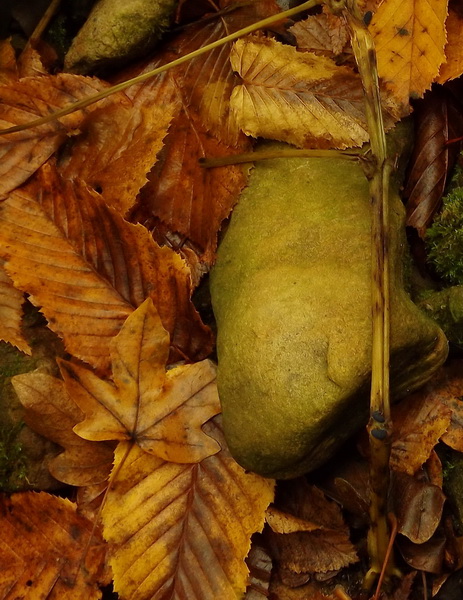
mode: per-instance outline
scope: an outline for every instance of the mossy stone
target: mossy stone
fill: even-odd
[[[231,223],[219,248],[217,262],[211,275],[212,302],[217,322],[218,381],[226,438],[233,456],[245,468],[267,476],[282,478],[296,476],[320,466],[354,432],[367,422],[371,368],[371,215],[368,183],[359,165],[340,159],[271,159],[258,163],[231,219]],[[391,193],[390,212],[392,394],[397,398],[425,383],[447,357],[447,340],[439,327],[415,306],[403,288],[403,268],[406,248],[403,206],[397,194]]]

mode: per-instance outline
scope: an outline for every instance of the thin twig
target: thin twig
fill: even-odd
[[[364,587],[369,590],[384,568],[384,577],[387,581],[395,571],[393,556],[388,553],[390,535],[387,514],[387,503],[389,484],[389,466],[391,431],[389,379],[390,331],[389,254],[389,219],[388,215],[389,197],[389,180],[392,167],[387,159],[386,140],[381,105],[374,43],[355,0],[330,0],[335,11],[342,9],[350,28],[352,45],[365,93],[366,116],[370,138],[372,161],[372,170],[369,175],[372,204],[372,367],[370,405],[370,417],[368,428],[371,455],[370,462],[371,499],[370,510],[370,528],[368,538],[368,547],[370,558],[370,568],[364,580]]]
[[[153,70],[108,88],[99,93],[71,104],[64,108],[41,118],[23,124],[0,130],[0,135],[4,135],[21,131],[45,124],[69,114],[77,110],[82,109],[117,92],[122,91],[133,85],[150,79],[157,75],[198,57],[214,49],[224,45],[248,34],[269,26],[280,21],[321,4],[324,0],[310,0],[296,7],[259,21],[251,25],[196,50],[190,53]]]
[[[199,158],[199,163],[201,167],[210,168],[238,164],[277,158],[305,158],[309,157],[316,158],[340,158],[348,160],[358,160],[359,156],[363,155],[363,151],[354,151],[322,150],[290,148],[280,148],[282,149],[259,150],[252,152],[220,157]]]
[[[60,4],[61,0],[52,0],[50,4],[41,18],[27,42],[22,52],[23,54],[27,48],[40,39],[43,33],[56,12]]]

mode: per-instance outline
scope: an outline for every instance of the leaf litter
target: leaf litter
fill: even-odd
[[[185,253],[192,265],[214,262],[217,232],[246,184],[246,170],[235,166],[206,170],[197,164],[198,157],[239,154],[253,145],[240,131],[316,148],[353,146],[366,140],[360,83],[354,71],[335,62],[347,48],[343,23],[325,10],[292,26],[299,51],[274,39],[254,36],[235,43],[229,65],[230,45],[133,89],[38,129],[2,137],[4,162],[0,236],[4,270],[1,298],[11,332],[0,330],[1,337],[27,351],[19,329],[23,293],[39,306],[73,358],[61,363],[65,383],[39,371],[14,378],[30,424],[64,449],[49,465],[56,478],[78,488],[77,505],[45,494],[27,493],[2,499],[8,526],[40,527],[38,514],[67,515],[55,533],[67,548],[66,523],[72,522],[71,537],[82,537],[78,558],[87,566],[87,580],[79,570],[78,583],[89,597],[100,597],[99,587],[109,581],[103,555],[108,552],[120,598],[149,598],[160,592],[167,598],[237,598],[245,591],[249,568],[251,576],[246,598],[349,598],[320,580],[365,557],[361,544],[353,544],[345,518],[354,539],[364,527],[369,490],[365,457],[324,479],[324,492],[308,483],[280,483],[275,505],[267,510],[267,525],[245,564],[253,533],[263,528],[265,511],[273,496],[273,482],[243,471],[229,455],[221,429],[212,363],[202,360],[210,354],[211,334],[202,323],[190,299],[195,275],[180,254],[155,243],[146,227],[126,221],[145,223],[159,241]],[[392,464],[400,535],[397,546],[405,561],[414,568],[443,577],[450,564],[449,541],[457,539],[444,517],[439,440],[461,452],[461,362],[443,369],[434,383],[398,405],[394,412],[396,427]],[[421,95],[433,82],[456,78],[462,66],[457,42],[460,15],[450,3],[445,46],[445,2],[362,2],[371,20],[391,123],[408,112],[408,95]],[[25,122],[108,86],[97,78],[45,74],[36,54],[16,63],[9,44],[0,45],[2,127]],[[150,62],[134,67],[139,73],[280,10],[274,1],[252,2],[183,28]],[[55,550],[42,550],[32,541],[30,571],[13,557],[14,546],[4,538],[2,554],[10,559],[11,571],[1,583],[2,598],[30,587],[52,597],[68,597],[68,571],[50,570]],[[404,600],[413,597],[414,571],[405,576],[390,598]],[[105,545],[78,510],[97,516],[101,507]],[[303,110],[289,127],[282,97]],[[318,123],[311,124],[305,108],[323,100]],[[206,9],[186,0],[179,5],[179,15]],[[312,87],[304,89],[300,71],[310,62]],[[419,31],[409,14],[429,23],[428,31]],[[271,86],[261,85],[268,64],[278,69],[269,71]],[[270,100],[275,103],[278,119],[265,113]],[[211,10],[232,9],[231,2],[221,2]],[[429,154],[420,171],[431,173]],[[346,91],[344,99],[334,93],[333,84]],[[433,183],[426,183],[420,195],[429,195]],[[58,581],[55,592],[46,589],[50,580]],[[434,157],[444,152],[434,140]],[[329,121],[335,113],[345,126]],[[259,51],[270,51],[261,65]],[[453,568],[462,562],[454,551]],[[281,90],[273,79],[279,69]],[[48,575],[36,583],[38,571]],[[258,67],[253,74],[249,55]],[[425,126],[424,140],[433,137]],[[253,100],[244,102],[244,89]]]

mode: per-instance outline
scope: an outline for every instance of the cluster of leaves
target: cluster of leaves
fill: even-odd
[[[26,424],[64,449],[49,462],[50,473],[59,481],[75,488],[75,502],[32,491],[1,499],[0,598],[100,598],[100,588],[112,581],[121,598],[235,599],[247,591],[247,599],[335,598],[317,583],[365,557],[361,544],[353,546],[339,504],[364,525],[369,486],[339,475],[327,495],[304,481],[282,486],[274,507],[265,512],[273,497],[274,482],[245,472],[230,456],[221,430],[214,364],[207,360],[214,340],[190,299],[203,271],[214,261],[218,230],[246,184],[247,169],[234,165],[208,170],[199,165],[198,158],[238,155],[251,148],[250,136],[281,140],[303,148],[344,148],[360,146],[368,140],[361,81],[353,63],[345,21],[326,7],[289,28],[297,46],[293,47],[271,36],[253,35],[219,48],[69,115],[36,128],[0,136],[0,338],[27,353],[32,352],[20,329],[24,294],[46,316],[48,327],[63,340],[68,356],[60,362],[61,379],[41,370],[14,377],[14,387],[26,411]],[[409,402],[407,416],[398,413],[392,467],[398,473],[395,495],[398,511],[402,555],[413,568],[437,574],[463,565],[463,544],[454,535],[436,542],[443,504],[440,463],[433,449],[439,438],[461,452],[461,381],[444,373],[442,381]],[[361,5],[373,14],[370,27],[377,46],[386,127],[410,112],[409,96],[419,97],[435,82],[443,83],[462,74],[461,14],[443,1],[368,0]],[[109,87],[103,80],[64,73],[50,75],[31,46],[17,60],[8,41],[0,45],[0,127],[7,128],[28,122]],[[186,26],[151,58],[116,77],[121,80],[153,69],[281,10],[274,0],[257,0],[234,7],[230,0],[220,1],[220,14]],[[252,534],[262,529],[266,517],[268,532],[253,545],[246,564]],[[397,598],[408,598],[412,583],[412,575],[402,582]],[[424,560],[430,546],[440,550],[432,565]],[[194,0],[184,0],[179,7],[179,17],[193,8]],[[426,519],[412,512],[425,506]],[[449,552],[450,539],[459,551]]]

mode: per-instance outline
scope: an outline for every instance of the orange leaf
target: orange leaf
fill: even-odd
[[[440,402],[431,386],[426,386],[425,388],[411,395],[393,408],[392,418],[394,423],[393,439],[390,464],[392,469],[413,475],[429,458],[433,449],[450,424],[451,416],[451,411],[444,403]]]
[[[47,76],[29,77],[0,86],[0,129],[25,123],[46,115],[50,112],[64,107],[73,102],[97,93],[107,85],[96,79],[62,73],[56,76]],[[86,113],[102,103],[93,105],[84,111],[78,111],[34,129],[0,136],[0,199],[29,178],[58,148],[71,130],[79,127]]]
[[[172,333],[173,356],[196,358],[208,355],[210,346],[210,332],[204,327],[190,299],[190,272],[184,261],[169,248],[160,248],[142,226],[129,224],[103,202],[100,196],[86,187],[81,181],[63,181],[50,166],[45,166],[40,175],[27,186],[11,194],[8,200],[0,204],[0,253],[5,260],[5,269],[18,288],[31,294],[31,301],[40,306],[52,329],[62,337],[69,352],[98,368],[105,369],[109,364],[108,344],[111,337],[116,335],[126,317],[149,296],[153,299],[166,329]]]
[[[219,442],[223,451],[196,464],[175,464],[166,462],[133,446],[127,456],[127,442],[122,442],[116,451],[115,471],[117,475],[102,512],[105,538],[112,544],[113,551],[110,560],[114,575],[114,587],[121,599],[149,600],[157,597],[169,600],[184,598],[191,600],[236,600],[245,590],[248,571],[244,560],[249,550],[251,534],[263,527],[265,509],[273,497],[274,482],[244,471],[229,455],[218,418],[205,424],[205,431]]]
[[[88,418],[74,427],[74,431],[83,438],[95,441],[116,439],[121,440],[133,439],[142,449],[166,460],[181,463],[197,462],[219,450],[217,443],[202,432],[201,425],[221,411],[215,381],[216,374],[214,364],[207,360],[190,365],[184,365],[165,371],[169,350],[169,338],[151,301],[149,298],[130,315],[110,345],[114,384],[100,379],[92,372],[72,363],[59,361],[68,393]]]
[[[63,447],[64,452],[51,459],[48,465],[51,474],[58,480],[73,486],[87,486],[101,483],[106,481],[111,470],[113,461],[113,447],[108,444],[99,444],[84,440],[73,432],[72,428],[82,419],[83,415],[74,402],[67,396],[63,382],[45,373],[35,371],[12,377],[12,383],[19,400],[26,410],[24,420],[31,429]]]
[[[444,83],[449,80],[459,77],[463,72],[463,15],[450,7],[450,9],[446,24],[448,39],[445,49],[446,61],[441,67],[437,80],[440,83]]]
[[[11,280],[5,272],[3,264],[4,261],[0,260],[0,340],[10,343],[26,354],[31,355],[32,351],[29,345],[22,334],[21,329],[22,305],[24,301],[24,297],[23,293],[15,288]]]
[[[167,230],[180,233],[182,237],[187,238],[200,256],[202,260],[209,263],[213,262],[217,236],[222,220],[228,216],[246,182],[246,170],[240,166],[234,166],[206,169],[199,165],[199,158],[224,156],[240,152],[220,142],[206,132],[203,126],[190,110],[182,110],[173,121],[158,163],[153,168],[148,176],[149,182],[140,192],[138,203],[132,219],[140,222],[150,229],[155,229],[156,238],[161,241],[164,227],[158,234],[156,219],[161,220]]]
[[[2,567],[0,571],[0,600],[11,600],[21,598],[51,600],[75,600],[79,598],[94,600],[101,598],[100,585],[107,585],[109,581],[104,569],[106,548],[94,531],[91,541],[92,524],[85,518],[76,514],[76,506],[66,499],[52,496],[45,493],[26,492],[12,495],[10,498],[3,494],[0,498],[0,528],[2,532],[0,550]],[[81,565],[81,559],[90,541],[85,561]]]
[[[18,77],[18,74],[14,49],[11,44],[11,40],[4,39],[0,41],[0,85],[7,84],[16,81]]]
[[[164,85],[163,90],[166,95],[162,98],[153,94],[145,98],[144,103],[132,103],[128,106],[118,103],[93,111],[83,125],[83,132],[74,142],[66,159],[61,161],[59,169],[64,178],[80,178],[102,195],[105,201],[123,215],[132,207],[139,191],[147,181],[146,175],[156,161],[156,157],[161,148],[175,108],[175,103],[168,100],[172,95],[172,90],[166,90]]]
[[[421,97],[430,86],[439,71],[440,65],[445,61],[444,46],[446,41],[445,22],[447,15],[448,0],[389,0],[380,4],[374,15],[370,27],[376,48],[379,74],[392,89],[399,102],[407,105],[410,97]]]

